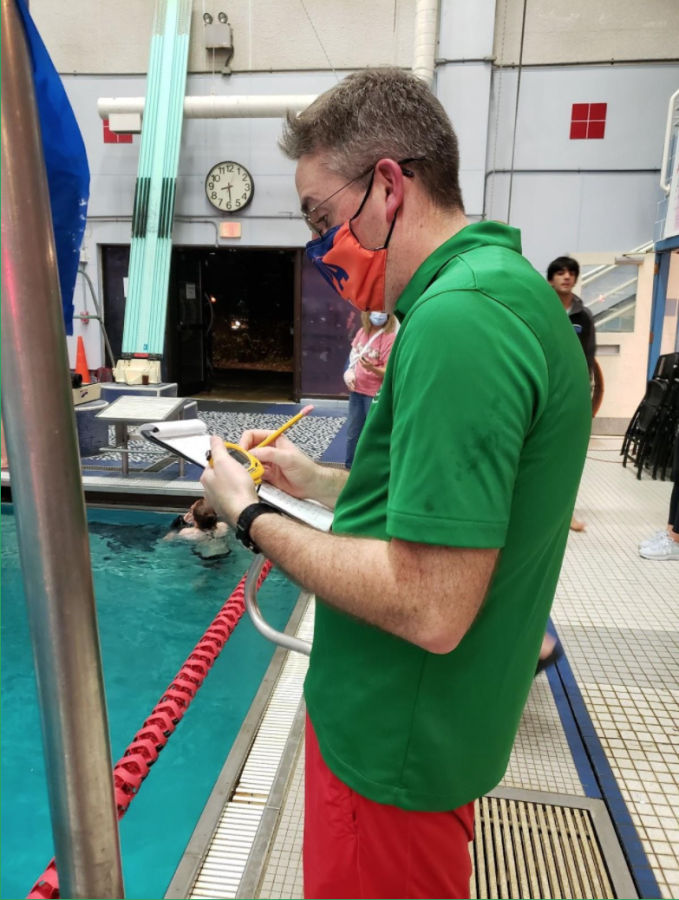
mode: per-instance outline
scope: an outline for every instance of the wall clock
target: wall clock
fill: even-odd
[[[208,201],[219,211],[226,214],[231,214],[242,211],[252,200],[254,193],[254,181],[248,170],[241,164],[231,161],[226,161],[219,163],[212,167],[206,178],[205,189]]]

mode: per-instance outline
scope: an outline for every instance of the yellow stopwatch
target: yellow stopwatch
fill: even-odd
[[[251,454],[238,445],[224,441],[224,444],[230,456],[242,465],[251,477],[256,485],[261,484],[264,472],[263,464]],[[211,451],[207,451],[207,457],[208,463],[212,468],[213,464]]]

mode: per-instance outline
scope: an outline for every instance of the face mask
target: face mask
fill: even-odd
[[[389,317],[388,313],[382,312],[372,312],[369,317],[372,324],[377,327],[380,327],[385,325]]]
[[[372,189],[374,173],[358,211],[350,220],[329,230],[325,235],[309,242],[306,246],[307,257],[323,277],[340,296],[362,311],[382,311],[385,306],[385,275],[387,250],[396,222],[395,215],[383,247],[374,249],[364,248],[353,233],[352,222],[360,215]]]

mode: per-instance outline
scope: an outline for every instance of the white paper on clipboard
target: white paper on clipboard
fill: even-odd
[[[139,432],[146,439],[203,468],[207,466],[207,454],[210,449],[210,437],[205,422],[197,419],[150,423],[141,426]],[[333,521],[333,511],[315,501],[297,499],[269,484],[263,483],[259,488],[259,495],[262,500],[289,516],[318,530],[329,532]]]
[[[329,532],[333,522],[333,512],[328,508],[314,501],[297,499],[269,484],[263,483],[259,489],[259,495],[262,500],[270,505],[275,507],[291,517],[320,531]]]
[[[203,468],[207,467],[207,454],[210,449],[210,436],[207,431],[207,425],[200,419],[189,419],[165,422],[149,423],[141,426],[139,433],[146,439]]]

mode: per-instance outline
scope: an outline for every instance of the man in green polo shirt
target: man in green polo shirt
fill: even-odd
[[[306,744],[305,897],[468,897],[473,803],[502,779],[532,680],[560,569],[589,435],[591,412],[587,369],[579,343],[556,294],[521,255],[519,231],[496,223],[467,223],[459,187],[457,140],[444,110],[422,82],[399,70],[370,70],[348,77],[287,124],[281,147],[297,164],[296,182],[304,214],[314,234],[307,253],[322,276],[359,309],[395,311],[401,324],[382,387],[369,414],[350,474],[317,467],[284,437],[258,452],[269,481],[296,496],[315,499],[335,509],[333,534],[320,533],[263,509],[244,470],[213,440],[214,466],[202,478],[209,499],[242,535],[318,597],[314,641],[305,693],[309,717]],[[267,432],[247,432],[242,446],[253,448]]]

